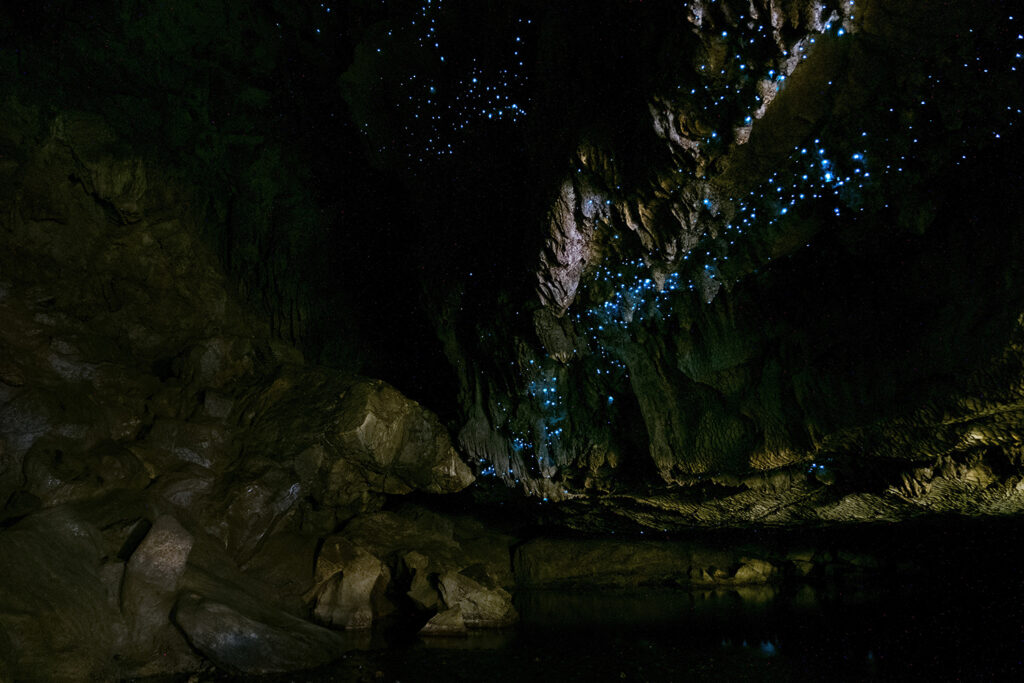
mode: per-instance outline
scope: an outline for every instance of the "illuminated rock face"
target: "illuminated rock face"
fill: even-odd
[[[455,335],[446,347],[462,379],[464,425],[459,440],[482,474],[549,501],[613,491],[626,497],[608,508],[648,526],[911,517],[935,509],[999,513],[1021,509],[1015,417],[995,417],[1017,404],[1020,348],[1020,295],[1016,295],[1019,205],[1004,200],[1018,142],[1023,17],[995,5],[983,15],[926,1],[910,5],[867,0],[856,2],[768,4],[740,2],[688,3],[689,14],[649,7],[611,23],[645,48],[621,55],[637,82],[613,99],[590,101],[588,125],[569,129],[564,172],[549,185],[544,241],[534,262],[535,296],[513,299],[514,311]],[[1012,465],[991,483],[992,497],[957,473],[1001,466]],[[598,43],[618,46],[614,29],[587,23]],[[582,91],[602,78],[574,62]],[[479,308],[489,298],[468,293],[458,302]],[[603,132],[600,123],[630,131],[619,136]],[[987,435],[974,441],[975,424]]]

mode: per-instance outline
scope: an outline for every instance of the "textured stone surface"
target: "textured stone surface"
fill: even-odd
[[[433,636],[459,636],[467,634],[467,626],[462,616],[461,606],[457,604],[453,607],[440,612],[430,619],[423,627],[420,631],[420,635]]]
[[[503,627],[515,623],[517,616],[511,604],[511,596],[504,588],[513,585],[509,550],[514,538],[497,532],[470,518],[445,516],[409,504],[399,510],[362,515],[352,520],[338,534],[326,537],[317,558],[315,587],[305,596],[317,619],[324,623],[351,629],[366,628],[397,609],[387,595],[404,594],[421,614],[444,613],[460,605],[459,619],[450,614],[441,620],[437,628],[455,627],[447,621],[454,620],[471,629]]]
[[[518,622],[518,615],[511,601],[511,595],[500,587],[488,587],[462,573],[444,572],[438,576],[437,581],[441,598],[448,609],[458,608],[461,619],[467,628],[497,628],[510,626]]]
[[[315,667],[337,658],[342,654],[344,647],[339,635],[300,619],[282,613],[273,618],[262,615],[258,620],[229,605],[203,598],[191,593],[183,596],[178,602],[174,616],[175,622],[183,631],[191,644],[219,667],[231,672],[246,674],[263,674]]]
[[[902,520],[937,511],[992,515],[1021,512],[1020,379],[1022,340],[1019,264],[1020,205],[1005,201],[1007,179],[1016,175],[1015,101],[1017,48],[1001,10],[989,5],[984,15],[951,3],[866,1],[855,6],[806,3],[692,3],[690,13],[659,6],[616,16],[657,50],[620,50],[634,72],[651,78],[639,87],[614,68],[571,61],[567,71],[586,83],[634,93],[636,109],[597,105],[592,121],[613,115],[629,137],[602,136],[585,126],[562,152],[563,167],[549,182],[543,245],[535,259],[534,298],[511,285],[493,297],[470,288],[442,312],[445,320],[468,321],[465,311],[488,310],[494,323],[453,325],[444,345],[461,380],[461,445],[479,463],[478,472],[543,501],[566,501],[554,515],[579,528],[601,531],[622,517],[653,530],[699,525]],[[969,24],[978,40],[964,50],[987,64],[996,87],[968,80],[946,51]],[[568,6],[559,26],[584,25],[613,43],[620,31]],[[935,101],[929,83],[957,83]],[[972,111],[987,130],[964,124],[964,111]],[[976,198],[968,210],[959,197]]]
[[[342,535],[378,557],[395,559],[418,571],[435,574],[448,570],[459,571],[476,566],[486,574],[495,585],[510,586],[514,583],[509,562],[509,548],[515,541],[514,537],[499,532],[470,517],[443,515],[409,504],[395,511],[387,511],[362,516],[353,520],[344,528]]]
[[[691,588],[736,588],[778,583],[788,579],[803,579],[810,577],[849,575],[859,567],[868,567],[878,576],[882,566],[878,558],[858,548],[837,553],[786,547],[792,540],[775,544],[759,544],[748,539],[734,545],[704,541],[657,541],[597,539],[535,539],[518,546],[514,559],[514,569],[518,585],[528,588],[635,588],[639,586],[677,586]]]
[[[309,622],[305,596],[315,585],[316,550],[322,538],[353,515],[378,508],[385,494],[457,491],[474,480],[435,415],[386,384],[302,364],[301,354],[269,338],[267,327],[244,312],[208,246],[201,240],[187,185],[164,177],[118,145],[109,127],[96,116],[66,113],[40,128],[36,112],[5,101],[0,149],[19,151],[0,188],[4,250],[0,250],[0,491],[0,584],[0,659],[4,677],[81,680],[158,675],[197,670],[205,658],[231,671],[252,673],[307,668],[340,655],[337,636]],[[338,626],[369,626],[371,615],[353,565],[321,552],[319,565],[337,570],[321,578],[319,617]],[[383,590],[391,574],[381,559],[372,558]]]
[[[327,537],[317,557],[316,584],[311,595],[314,607],[313,615],[321,623],[346,629],[370,628],[376,616],[380,616],[382,612],[383,593],[391,579],[390,571],[381,560],[341,537]]]
[[[261,585],[268,587],[274,597],[274,603],[295,616],[307,616],[305,596],[314,586],[316,557],[321,538],[294,533],[280,533],[269,537],[254,556],[241,567],[245,575]]]
[[[79,519],[66,508],[55,508],[26,519],[0,534],[0,621],[1,660],[6,663],[12,681],[39,678],[54,680],[79,680],[118,676],[111,656],[124,632],[117,604],[117,582],[111,600],[102,571],[100,535],[97,529]]]
[[[253,8],[229,0],[134,12],[69,3],[0,9],[6,40],[0,75],[34,105],[0,102],[0,558],[0,678],[129,678],[195,669],[203,657],[235,672],[261,673],[328,661],[339,640],[298,616],[352,629],[370,625],[400,602],[429,633],[510,624],[511,538],[466,519],[400,505],[396,496],[437,496],[485,483],[450,506],[485,501],[507,521],[670,535],[694,527],[836,527],[948,515],[1010,516],[1024,513],[1024,301],[1020,262],[1019,48],[1001,3],[871,0],[855,4],[727,0],[674,3],[563,2],[538,5],[521,36],[545,73],[530,85],[532,126],[466,135],[458,152],[423,160],[423,140],[436,144],[447,99],[393,102],[405,61],[418,62],[412,30],[394,32],[401,49],[371,50],[378,10],[353,3],[330,60],[354,60],[339,94],[336,69],[301,69],[306,54],[321,56],[304,10]],[[515,577],[527,585],[619,586],[666,583],[765,595],[776,581],[856,576],[886,569],[872,553],[818,544],[789,550],[739,546],[540,539],[517,548]],[[351,369],[369,363],[408,383],[443,419],[387,383],[312,365],[284,339]],[[450,36],[465,30],[477,44],[483,27],[453,16]],[[98,115],[70,110],[74,102],[104,110],[131,141]],[[361,320],[337,302],[360,297]],[[450,427],[473,465],[467,467],[449,439]],[[374,182],[387,189],[372,198],[357,195]],[[78,35],[56,47],[49,35]]]
[[[185,670],[196,664],[180,633],[171,623],[170,619],[194,541],[193,536],[172,517],[165,515],[157,518],[143,540],[127,562],[120,594],[120,606],[128,628],[132,654],[140,668],[139,675],[145,675],[151,667],[154,674],[169,670]]]

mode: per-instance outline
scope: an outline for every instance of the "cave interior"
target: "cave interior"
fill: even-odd
[[[1012,547],[1024,521],[1024,116],[1024,5],[1013,0],[493,0],[180,0],[172,2],[43,0],[0,9],[0,680],[275,679],[302,670],[313,680],[686,680],[809,680],[845,669],[851,680],[1000,679],[1022,671],[1021,584]]]

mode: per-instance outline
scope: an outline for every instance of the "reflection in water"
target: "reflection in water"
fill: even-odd
[[[928,584],[912,578],[870,587],[828,583],[690,591],[678,589],[641,589],[630,591],[520,591],[515,598],[522,621],[516,629],[451,638],[407,638],[399,642],[373,640],[368,651],[350,653],[345,660],[303,677],[309,681],[489,681],[493,683],[532,681],[721,681],[744,680],[798,681],[927,680],[1024,680],[1024,611],[1020,576],[984,577],[946,577]]]
[[[855,680],[927,675],[952,676],[968,680],[991,678],[996,673],[1024,670],[1024,641],[1018,608],[1007,604],[1008,595],[976,585],[958,593],[945,586],[892,585],[867,587],[835,584],[776,587],[761,586],[695,591],[672,589],[590,592],[528,591],[516,596],[523,624],[513,648],[564,658],[587,652],[588,666],[612,665],[621,656],[644,664],[644,680],[672,680],[681,675],[697,679],[744,675],[773,680],[805,680],[821,676],[830,680]],[[1020,593],[1019,583],[1007,588]],[[549,643],[559,643],[554,652]]]
[[[422,645],[430,649],[445,650],[498,650],[510,647],[517,636],[515,629],[501,629],[490,631],[473,631],[464,636],[424,636],[420,638]]]
[[[750,612],[765,609],[776,598],[776,590],[768,586],[751,586],[726,589],[690,591],[675,589],[640,589],[628,591],[594,591],[580,592],[545,590],[521,591],[515,600],[524,625],[545,627],[586,625],[608,627],[645,624],[650,625],[666,622],[675,622],[683,618],[707,618],[726,615],[738,610]]]

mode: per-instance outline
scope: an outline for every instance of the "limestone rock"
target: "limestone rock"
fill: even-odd
[[[419,609],[426,610],[435,609],[440,598],[438,591],[427,570],[430,564],[430,558],[416,551],[412,551],[406,554],[403,559],[406,571],[412,574],[409,590],[405,593]]]
[[[348,629],[368,628],[373,625],[374,618],[382,613],[383,594],[391,578],[391,573],[381,560],[342,537],[326,538],[317,561],[316,574],[316,586],[312,592],[314,604],[314,616],[323,623]]]
[[[529,587],[635,587],[639,585],[676,585],[713,588],[768,584],[781,579],[779,568],[782,564],[772,548],[756,545],[721,548],[708,543],[663,541],[639,541],[603,539],[548,539],[530,540],[516,548],[514,567],[518,584]],[[810,555],[795,550],[789,562],[805,559],[809,571],[815,566]]]
[[[456,605],[437,614],[433,617],[424,625],[420,631],[420,635],[433,636],[459,636],[467,634],[467,627],[462,615],[461,605]]]
[[[81,680],[119,677],[111,661],[121,635],[120,616],[116,600],[111,600],[102,577],[101,538],[97,529],[77,516],[65,505],[32,515],[0,533],[0,658],[7,666],[11,680]]]
[[[736,583],[743,584],[763,584],[769,582],[773,576],[777,575],[777,569],[773,564],[765,560],[757,558],[749,558],[745,557],[740,560],[742,564],[737,570],[733,578]]]
[[[233,454],[230,449],[229,438],[223,424],[213,421],[204,422],[166,418],[155,420],[144,442],[140,445],[148,461],[154,469],[166,471],[186,463],[191,463],[209,469],[222,469]]]
[[[401,556],[412,562],[411,568],[429,575],[449,571],[461,571],[474,566],[482,567],[484,572],[495,585],[510,586],[514,583],[509,558],[509,548],[514,541],[512,537],[495,531],[471,518],[441,515],[413,505],[406,505],[396,510],[379,512],[354,519],[344,528],[342,535],[380,558]]]
[[[281,467],[269,466],[265,469],[256,466],[257,472],[246,472],[244,466],[233,472],[231,477],[222,478],[200,516],[204,526],[209,532],[221,540],[232,555],[240,562],[247,562],[269,533],[277,529],[283,519],[293,512],[302,490],[292,471]]]
[[[323,519],[326,534],[353,515],[378,508],[382,494],[403,494],[416,490],[432,493],[451,493],[467,487],[475,478],[451,445],[447,432],[435,415],[383,382],[343,376],[324,368],[283,366],[276,376],[256,390],[252,391],[237,409],[247,427],[243,446],[250,459],[286,465],[297,474],[298,485],[317,505],[303,508],[304,518],[312,520],[332,511],[334,519]]]
[[[511,601],[511,594],[499,587],[489,588],[463,574],[455,572],[445,572],[438,577],[438,584],[442,600],[449,609],[459,607],[461,619],[467,628],[497,628],[513,625],[518,619],[518,615]]]
[[[202,340],[190,349],[184,361],[182,371],[182,380],[199,390],[220,389],[239,379],[252,373],[254,361],[254,348],[251,340],[246,338],[213,337]]]
[[[312,603],[315,617],[324,623],[351,629],[369,627],[375,619],[396,609],[385,597],[386,592],[404,592],[416,608],[425,612],[461,605],[461,614],[468,628],[489,628],[507,625],[517,618],[504,586],[510,586],[513,581],[509,564],[510,537],[490,531],[477,521],[439,515],[408,504],[396,511],[380,512],[356,517],[341,532],[325,539],[317,560],[315,587],[306,594],[306,601]]]
[[[140,668],[135,672],[139,675],[185,669],[194,664],[194,660],[186,654],[188,650],[180,634],[169,621],[194,542],[193,536],[173,517],[165,515],[156,519],[140,545],[131,556],[126,566],[121,594],[121,608],[128,624],[131,642],[130,652],[134,661]],[[181,661],[165,662],[169,658]]]
[[[290,671],[317,667],[338,658],[344,652],[344,645],[338,634],[283,613],[262,614],[259,619],[249,615],[243,608],[204,598],[194,593],[186,593],[177,603],[173,619],[194,647],[218,666],[230,672],[253,675]]]
[[[362,381],[348,389],[342,397],[334,428],[338,444],[344,454],[366,464],[373,475],[371,481],[379,482],[380,490],[390,493],[405,493],[413,489],[433,493],[457,492],[472,483],[474,476],[452,448],[446,431],[434,415],[403,396],[391,386],[379,381]]]
[[[183,511],[200,508],[204,500],[211,495],[217,480],[215,473],[208,469],[197,465],[187,465],[178,469],[164,473],[154,482],[150,491],[151,497],[158,509],[171,508]]]
[[[687,581],[691,564],[691,548],[668,544],[605,541],[537,539],[519,546],[516,551],[514,565],[517,581],[526,586],[576,585],[603,586],[635,585],[646,582]]]
[[[588,187],[582,187],[573,179],[567,179],[562,185],[558,198],[551,210],[549,221],[549,233],[541,259],[542,266],[538,275],[538,293],[543,303],[553,308],[560,316],[573,301],[584,269],[591,257],[591,241],[599,215],[607,211],[603,197],[599,197]]]
[[[251,559],[241,568],[245,575],[268,587],[274,597],[273,602],[296,616],[306,616],[306,603],[302,598],[314,587],[314,574],[316,563],[316,554],[320,539],[296,533],[285,533],[270,535]]]
[[[72,501],[96,498],[118,489],[143,489],[149,484],[150,480],[141,462],[130,450],[111,442],[106,443],[97,448],[84,452],[81,445],[73,440],[50,437],[44,438],[35,443],[25,456],[24,469],[27,480],[25,486],[26,490],[38,498],[44,507]]]

